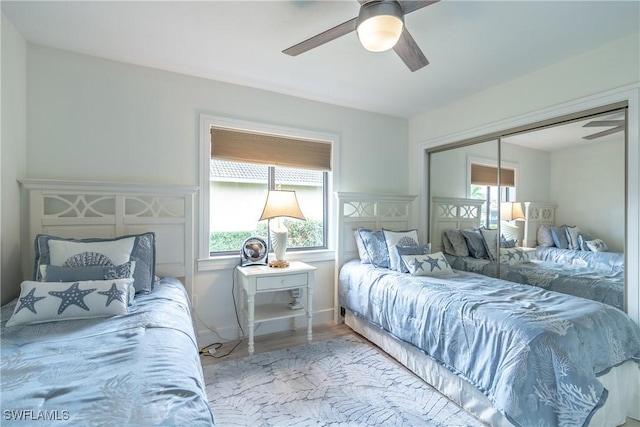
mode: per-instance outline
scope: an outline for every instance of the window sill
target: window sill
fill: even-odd
[[[227,255],[198,259],[197,262],[197,272],[206,271],[225,270],[234,268],[235,266],[239,264],[239,254],[237,255]],[[309,263],[335,260],[335,253],[333,250],[325,249],[324,250],[304,251],[293,251],[287,253],[287,259],[292,260],[296,260]],[[270,254],[270,258],[272,258],[273,254]]]

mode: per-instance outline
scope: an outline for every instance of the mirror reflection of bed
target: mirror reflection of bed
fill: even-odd
[[[625,109],[576,116],[567,121],[558,117],[558,123],[501,137],[475,138],[479,142],[429,153],[429,192],[430,210],[429,240],[446,251],[442,242],[444,230],[455,228],[455,222],[441,214],[446,211],[467,215],[474,198],[483,201],[477,218],[462,218],[465,229],[494,228],[501,239],[484,243],[496,249],[476,259],[473,253],[451,251],[447,255],[454,268],[478,272],[516,282],[529,284],[604,302],[625,310],[624,242],[625,234]],[[487,178],[479,177],[475,168],[479,165],[494,173]],[[498,182],[498,161],[503,172]]]

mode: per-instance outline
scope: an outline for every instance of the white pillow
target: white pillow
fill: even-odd
[[[593,239],[595,240],[586,241],[585,243],[589,250],[595,252],[603,252],[608,250],[608,248],[606,244],[603,240],[599,239]]]
[[[417,230],[395,231],[383,229],[382,230],[389,254],[389,268],[393,270],[402,272],[403,268],[402,261],[396,249],[396,246],[418,246],[418,239]]]
[[[129,293],[133,290],[133,278],[125,279],[70,282],[46,282],[24,281],[21,285],[21,292],[12,315],[6,326],[85,318],[104,317],[128,314]]]
[[[449,275],[453,274],[451,267],[446,258],[442,252],[437,252],[432,254],[418,255],[403,255],[402,260],[407,267],[411,275],[416,276],[436,276]]]

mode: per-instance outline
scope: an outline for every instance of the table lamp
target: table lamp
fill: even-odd
[[[285,190],[269,190],[263,211],[259,220],[270,220],[269,226],[271,234],[271,242],[275,257],[275,261],[268,262],[270,267],[277,267],[284,268],[290,264],[286,261],[286,254],[288,231],[281,219],[283,217],[305,220],[298,203],[295,191]],[[277,220],[274,226],[270,221],[275,218]]]

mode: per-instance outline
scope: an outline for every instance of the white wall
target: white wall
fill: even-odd
[[[16,297],[19,293],[19,285],[21,281],[20,260],[21,249],[20,234],[21,220],[19,187],[16,180],[26,175],[26,84],[27,42],[3,13],[1,19],[1,98],[2,96],[0,167],[2,180],[0,190],[2,203],[0,207],[1,265],[1,300],[2,304]]]
[[[426,194],[424,187],[425,179],[423,170],[425,149],[530,123],[575,111],[579,107],[584,109],[628,99],[629,105],[628,163],[629,183],[627,190],[627,248],[626,291],[628,312],[636,322],[640,324],[640,270],[637,262],[640,252],[638,240],[640,236],[640,191],[637,184],[640,165],[639,109],[640,97],[638,89],[640,82],[640,34],[635,34],[611,44],[575,57],[435,110],[420,115],[409,120],[409,147],[410,192],[414,194]],[[423,196],[418,201],[416,211],[421,223],[417,225],[425,228],[429,218],[423,213],[425,204]]]
[[[594,237],[604,240],[610,251],[624,252],[625,196],[625,146],[624,139],[621,134],[617,141],[607,141],[558,151],[551,153],[551,181],[550,200],[558,204],[556,212],[556,224],[564,224],[577,225],[580,229]]]
[[[406,120],[306,100],[255,89],[110,61],[35,45],[28,45],[27,148],[28,155],[27,172],[29,178],[36,178],[199,185],[199,114],[204,114],[340,135],[339,162],[334,166],[339,172],[340,182],[334,183],[334,190],[404,193],[409,182],[406,168],[408,131]],[[232,269],[196,273],[195,298],[200,332],[207,333],[204,323],[220,332],[226,338],[235,338],[237,327],[231,296]],[[329,313],[324,319],[332,318],[334,261],[317,262],[315,309]],[[266,324],[258,333],[270,331]],[[393,173],[379,173],[383,169]]]

